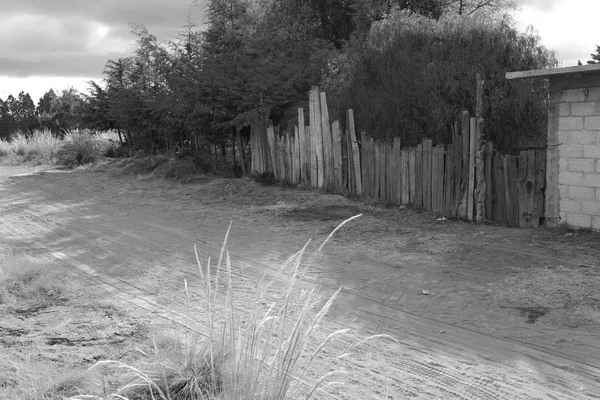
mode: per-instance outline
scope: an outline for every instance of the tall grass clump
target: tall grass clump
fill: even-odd
[[[329,357],[323,353],[335,339],[346,333],[346,329],[329,332],[322,329],[323,320],[340,290],[328,298],[322,298],[316,288],[302,279],[307,265],[304,260],[308,245],[288,259],[271,279],[263,278],[253,294],[251,307],[248,307],[248,299],[236,299],[236,286],[230,258],[226,248],[228,232],[215,268],[209,260],[203,266],[196,252],[199,273],[204,289],[201,294],[201,304],[191,304],[191,292],[185,280],[185,292],[189,309],[203,310],[208,320],[206,333],[190,329],[202,337],[179,356],[168,359],[162,355],[156,342],[154,346],[157,365],[153,372],[116,361],[102,361],[90,369],[112,367],[134,373],[137,378],[114,393],[111,398],[176,400],[213,399],[235,400],[239,399],[260,400],[307,399],[313,397],[328,386],[336,384],[343,371],[332,371],[320,374],[312,371],[316,360]],[[354,343],[351,348],[366,340],[386,335],[377,335]],[[348,355],[346,347],[338,358]]]
[[[36,130],[29,134],[19,133],[14,134],[8,139],[0,139],[0,157],[21,157],[23,161],[50,161],[54,156],[60,145],[61,140],[53,135],[49,130]]]
[[[81,134],[75,133],[71,133],[65,137],[56,155],[57,163],[66,167],[71,168],[95,162],[99,158],[103,156],[110,151],[111,144],[105,141],[100,140],[89,134],[85,133]]]

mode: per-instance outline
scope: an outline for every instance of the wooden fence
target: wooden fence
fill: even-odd
[[[485,219],[522,227],[537,227],[543,218],[545,178],[545,149],[527,150],[516,156],[505,156],[494,150],[493,144],[481,140],[481,118],[464,111],[453,128],[451,144],[434,144],[426,138],[416,147],[402,147],[399,138],[388,141],[378,141],[363,132],[357,138],[352,110],[347,110],[345,132],[338,121],[330,122],[326,94],[315,87],[309,93],[309,125],[305,121],[304,109],[298,109],[298,123],[292,132],[277,133],[273,126],[267,126],[268,154],[253,154],[252,159],[262,160],[251,167],[254,173],[272,172],[277,180],[319,188],[329,188],[351,195],[367,196],[382,203],[396,205],[413,205],[442,216],[480,221]],[[258,146],[251,151],[263,151],[265,147]]]

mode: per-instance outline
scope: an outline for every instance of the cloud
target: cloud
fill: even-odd
[[[578,59],[585,63],[589,58],[590,53],[594,52],[596,44],[600,44],[600,35],[596,28],[596,19],[600,12],[600,1],[580,0],[572,0],[552,1],[552,10],[548,11],[542,8],[535,8],[532,4],[536,0],[527,0],[522,3],[531,3],[528,7],[523,6],[522,11],[517,13],[518,28],[524,30],[527,25],[533,25],[542,39],[542,43],[547,47],[558,52],[558,57],[564,67],[576,65]]]
[[[551,11],[564,0],[518,0],[518,7],[529,7],[536,10],[543,12],[549,12]]]
[[[99,77],[107,60],[130,55],[134,48],[134,38],[131,34],[130,23],[142,24],[161,40],[172,39],[179,29],[186,24],[188,15],[199,23],[203,22],[203,10],[191,7],[191,0],[52,0],[28,0],[14,1],[0,0],[2,11],[0,17],[0,75],[25,77],[30,76]]]

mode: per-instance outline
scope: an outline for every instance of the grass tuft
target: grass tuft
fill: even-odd
[[[29,134],[17,133],[6,139],[0,139],[0,158],[7,158],[11,161],[32,163],[53,162],[58,156],[58,163],[68,167],[72,167],[94,161],[98,158],[104,156],[118,156],[118,146],[109,133],[97,136],[83,133],[66,132],[62,139],[54,135],[49,131],[37,130]]]
[[[387,337],[386,335],[377,335],[354,342],[344,348],[341,353],[331,350],[331,345],[347,333],[347,328],[331,332],[323,329],[323,321],[341,289],[324,299],[315,287],[303,280],[308,264],[304,260],[311,241],[291,257],[271,277],[264,276],[253,291],[244,283],[238,283],[227,248],[230,226],[226,234],[216,265],[208,258],[205,263],[196,255],[199,284],[192,293],[188,282],[184,279],[184,295],[187,302],[189,313],[184,342],[167,336],[162,332],[154,335],[152,350],[137,349],[144,359],[134,359],[135,366],[120,360],[106,360],[96,363],[84,373],[76,371],[53,381],[45,390],[39,390],[39,384],[32,386],[37,398],[95,399],[100,400],[124,399],[135,400],[155,399],[166,400],[234,400],[238,399],[257,400],[310,399],[337,383],[343,371],[327,368],[321,373],[313,371],[317,361],[323,368],[323,359],[330,359],[332,364],[369,340]],[[38,291],[40,277],[32,273],[24,273],[5,285],[14,297],[33,296],[29,291]],[[18,386],[20,371],[11,368],[0,368],[4,374],[6,386]],[[203,329],[195,326],[194,310],[205,314]],[[315,251],[319,252],[332,236],[355,216],[341,223]],[[40,289],[47,294],[49,288],[45,286]],[[118,379],[104,379],[108,376]]]
[[[71,168],[95,162],[99,158],[103,156],[107,151],[107,145],[88,134],[72,134],[71,140],[65,139],[56,155],[58,164]]]
[[[208,322],[206,331],[202,332],[189,328],[198,339],[165,357],[164,351],[166,341],[154,341],[154,369],[135,368],[118,361],[103,361],[90,369],[110,367],[134,372],[136,379],[120,388],[114,395],[133,400],[150,399],[173,400],[216,399],[281,400],[285,399],[312,398],[325,389],[336,384],[343,371],[330,371],[316,377],[312,371],[315,362],[325,357],[337,358],[327,351],[331,344],[349,330],[343,329],[325,334],[320,330],[324,319],[340,290],[324,300],[315,288],[303,281],[306,268],[304,260],[310,241],[298,252],[287,260],[271,278],[264,277],[250,297],[254,299],[251,311],[239,308],[241,304],[248,304],[246,299],[236,299],[238,292],[227,247],[228,230],[217,262],[214,266],[209,259],[203,265],[196,253],[200,281],[204,288],[202,299],[191,304],[189,288],[185,280],[185,295],[188,300],[188,308],[205,310]],[[319,251],[337,230],[357,216],[342,223],[316,251]],[[347,354],[352,348],[347,348],[341,354]],[[361,342],[354,343],[351,347],[359,346]]]

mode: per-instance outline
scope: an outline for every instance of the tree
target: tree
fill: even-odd
[[[36,110],[38,120],[38,124],[41,129],[47,129],[55,133],[58,132],[59,128],[55,123],[54,114],[56,102],[58,97],[55,93],[53,89],[51,89],[43,95],[39,100]]]
[[[444,16],[438,21],[404,11],[395,10],[383,20],[374,24],[365,41],[352,43],[347,52],[330,67],[324,81],[326,90],[331,93],[332,103],[339,110],[354,108],[357,122],[366,131],[385,140],[399,135],[405,145],[417,144],[425,136],[439,143],[449,142],[450,128],[462,109],[475,110],[475,75],[480,72],[486,80],[484,119],[486,138],[493,141],[501,151],[509,152],[516,148],[520,137],[540,139],[545,137],[547,110],[547,82],[531,82],[527,87],[515,85],[504,78],[506,71],[538,69],[552,66],[555,61],[554,54],[543,47],[534,32],[518,33],[507,20],[490,21],[466,16]]]
[[[0,137],[5,137],[3,138],[9,137],[15,128],[14,119],[10,112],[8,98],[6,102],[0,98]],[[10,94],[9,97],[13,97]]]
[[[596,53],[592,54],[590,54],[591,59],[587,61],[587,64],[590,65],[596,64],[600,63],[600,46],[596,45]]]
[[[85,126],[94,130],[101,131],[106,131],[115,129],[115,121],[110,118],[109,112],[110,104],[107,91],[94,81],[93,80],[89,82],[89,94],[84,95],[85,99],[85,103],[83,117],[83,121]]]

